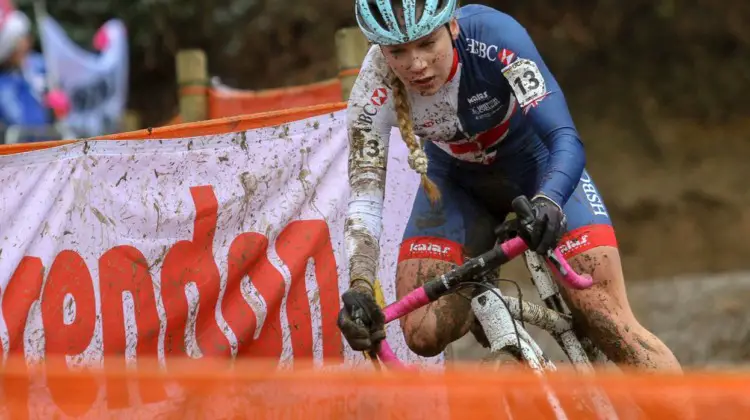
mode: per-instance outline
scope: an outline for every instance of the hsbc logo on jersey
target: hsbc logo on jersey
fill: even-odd
[[[593,211],[594,215],[609,216],[603,201],[597,190],[594,185],[592,180],[588,174],[584,172],[580,178],[582,190],[583,190],[590,205]]]
[[[503,64],[507,66],[511,64],[514,60],[516,58],[516,54],[512,51],[504,48],[499,52],[498,57]]]
[[[506,67],[514,61],[517,56],[514,52],[506,48],[500,49],[498,46],[484,43],[480,41],[472,39],[467,39],[468,45],[467,51],[471,54],[479,56],[481,58],[494,62],[500,60]]]
[[[381,106],[385,104],[388,98],[387,92],[385,88],[377,88],[373,93],[371,97],[371,103],[376,106]]]
[[[470,54],[476,55],[481,58],[486,59],[493,62],[497,60],[498,52],[498,46],[494,45],[489,45],[483,42],[473,39],[467,38],[468,45],[467,50]]]
[[[357,120],[363,127],[363,131],[368,132],[370,131],[373,123],[373,117],[378,114],[378,109],[370,104],[366,103],[362,108],[362,112],[358,114]]]

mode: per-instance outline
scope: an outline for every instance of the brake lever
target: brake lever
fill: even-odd
[[[365,313],[363,309],[359,307],[356,307],[352,312],[350,316],[351,318],[358,326],[367,327],[363,319],[365,315]]]
[[[515,213],[520,224],[522,224],[528,231],[533,227],[534,219],[535,219],[534,212],[532,208],[531,203],[526,196],[521,195],[517,197],[512,201],[511,205]]]
[[[554,264],[556,269],[559,271],[562,276],[566,276],[568,274],[567,271],[557,256],[553,251],[554,250],[548,250],[547,253],[546,258]]]

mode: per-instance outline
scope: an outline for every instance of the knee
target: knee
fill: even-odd
[[[632,314],[596,308],[591,310],[585,314],[585,320],[582,326],[585,333],[611,358],[624,351],[628,350],[645,329],[639,323]]]
[[[411,314],[404,317],[401,324],[406,344],[412,352],[423,357],[435,357],[445,350],[450,343],[460,338],[469,331],[472,319],[470,309],[462,297],[457,297],[462,300],[450,299],[452,296],[444,298],[444,301],[428,306],[424,312]]]
[[[412,320],[407,318],[402,325],[402,329],[406,343],[410,350],[421,357],[433,357],[439,355],[447,346],[450,343],[441,338],[437,329],[432,323],[422,322],[418,322],[418,320]]]
[[[423,357],[433,357],[444,351],[448,344],[464,335],[468,330],[468,323],[470,311],[470,304],[463,297],[455,295],[447,295],[436,301],[405,316],[401,320],[401,328],[407,345],[411,351]],[[453,264],[449,262],[430,259],[410,259],[399,262],[397,273],[397,298],[401,298],[428,279],[452,269]]]
[[[590,308],[584,314],[584,324],[591,333],[601,336],[621,336],[629,327],[630,322],[622,316],[616,312],[608,310],[607,308]]]

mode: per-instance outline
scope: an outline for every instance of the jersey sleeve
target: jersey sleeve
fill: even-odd
[[[345,246],[350,281],[356,279],[365,279],[372,282],[376,281],[379,257],[379,246],[382,224],[382,213],[385,189],[386,166],[390,133],[393,124],[392,93],[385,80],[386,74],[378,47],[373,47],[365,58],[350,95],[347,110],[347,131],[349,140],[348,155],[348,174],[350,189],[347,218],[345,224]]]
[[[498,13],[489,15],[485,20],[497,33],[498,56],[495,62],[511,89],[527,120],[549,149],[550,157],[538,192],[549,197],[561,206],[565,204],[577,186],[585,166],[585,151],[571,116],[563,93],[558,83],[544,62],[526,29],[512,17],[505,14]]]

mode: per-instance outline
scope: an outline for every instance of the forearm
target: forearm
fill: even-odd
[[[379,256],[379,243],[382,226],[382,216],[385,176],[385,170],[374,168],[354,168],[350,175],[350,182],[351,192],[345,226],[345,243],[348,263],[349,281],[362,280],[369,282],[374,282],[377,276]]]
[[[550,198],[563,207],[578,184],[585,166],[585,150],[575,130],[565,128],[550,134],[550,138],[547,142],[550,153],[547,165],[542,180],[539,192]]]
[[[373,102],[373,85],[378,86],[380,90],[385,90],[386,97],[392,97],[392,92],[386,88],[383,82],[388,75],[382,73],[383,66],[372,64],[376,58],[383,59],[378,48],[371,48],[361,67],[360,73],[350,95],[347,110],[347,127],[349,142],[348,173],[350,192],[345,228],[345,244],[350,282],[360,281],[371,284],[377,279],[379,256],[379,243],[382,225],[382,216],[386,175],[386,164],[388,153],[388,143],[393,122],[393,111],[389,103],[378,105]]]

